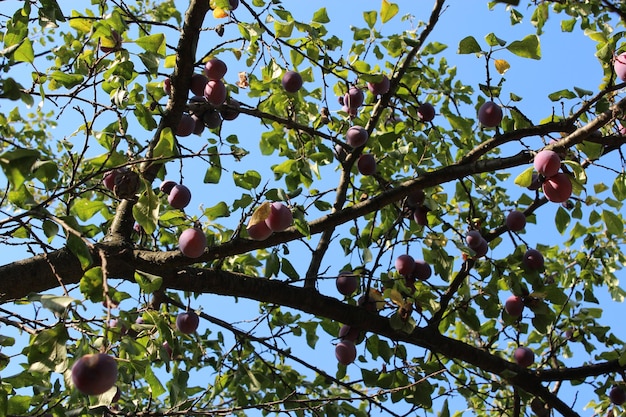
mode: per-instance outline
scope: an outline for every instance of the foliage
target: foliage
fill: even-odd
[[[622,209],[626,194],[622,141],[623,83],[613,74],[613,56],[621,52],[626,6],[611,1],[495,1],[488,7],[507,11],[512,27],[529,18],[534,31],[513,40],[493,33],[465,37],[455,46],[439,42],[432,36],[449,2],[434,0],[431,14],[420,21],[401,5],[383,0],[378,10],[338,17],[330,4],[303,18],[289,2],[257,0],[190,1],[188,5],[168,0],[123,2],[93,1],[88,6],[43,0],[3,5],[0,95],[0,166],[7,187],[0,192],[2,245],[23,259],[1,266],[0,416],[140,415],[247,415],[251,413],[301,415],[407,415],[419,410],[444,416],[470,409],[472,415],[579,415],[585,404],[599,414],[615,408],[607,395],[613,384],[623,384],[626,351],[604,310],[611,303],[622,303],[625,293],[619,284],[625,236]],[[597,92],[575,87],[548,92],[554,107],[524,112],[531,107],[517,87],[503,76],[519,59],[542,60],[541,44],[549,19],[558,20],[563,32],[582,32],[596,43],[596,64],[605,75]],[[210,105],[189,101],[192,76],[213,56],[224,60],[229,67],[225,79],[229,97],[240,102],[239,116],[192,138],[176,132],[183,113],[202,114]],[[82,354],[108,351],[120,364],[116,388],[90,398],[72,387],[70,367]],[[549,202],[540,190],[531,190],[533,156],[543,148],[559,152],[574,195],[563,205]],[[263,240],[251,240],[246,226],[265,221],[271,201],[282,201],[293,211],[294,225]],[[342,323],[359,329],[356,362],[344,367],[332,355]],[[395,258],[405,252],[430,264],[434,275],[427,280],[407,281],[393,268]],[[199,258],[186,258],[177,248],[179,234],[189,227],[201,227],[209,246]],[[476,85],[463,80],[448,58],[456,53],[484,60],[484,80]],[[159,185],[167,178],[189,186],[193,202],[183,210],[172,209]],[[504,118],[496,129],[479,125],[476,111],[489,99],[504,108]],[[176,315],[189,308],[197,311],[202,321],[197,332],[185,336],[175,329]],[[343,298],[336,292],[334,280],[343,269],[358,276],[358,291]],[[523,210],[528,220],[524,232],[509,232],[503,222],[511,209]],[[365,145],[352,150],[344,136],[352,125],[365,127],[370,137]],[[464,239],[469,230],[478,230],[490,246],[486,257],[478,256]],[[354,86],[366,91],[364,105],[355,110],[336,103]],[[297,92],[285,92],[280,79],[287,70],[299,71],[305,84]],[[536,353],[530,371],[515,364],[512,354],[522,344]],[[376,157],[376,174],[362,176],[354,165],[363,152]],[[525,299],[520,319],[503,312],[503,303],[512,293]],[[521,261],[529,248],[537,248],[547,261],[538,271]],[[374,96],[366,83],[379,83],[384,75],[390,78],[390,91]],[[436,119],[424,123],[417,109],[424,102],[436,107]],[[349,19],[351,38],[333,31]],[[412,195],[423,189],[425,202],[412,205]],[[419,209],[426,213],[426,226],[413,219]],[[105,186],[103,177],[114,172],[114,187]],[[231,100],[217,110],[237,110]],[[589,403],[575,402],[579,391]],[[163,89],[168,76],[172,93]]]

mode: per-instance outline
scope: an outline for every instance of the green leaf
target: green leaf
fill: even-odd
[[[136,44],[146,51],[156,54],[162,57],[165,57],[166,51],[166,42],[165,35],[161,33],[156,33],[158,34],[149,35],[141,37],[135,40]]]
[[[153,293],[161,288],[163,280],[162,277],[145,272],[137,270],[134,274],[135,281],[139,284],[140,288],[144,293],[149,294]]]
[[[619,216],[612,212],[607,210],[603,210],[602,215],[603,222],[605,223],[608,233],[613,235],[618,236],[624,233],[624,226],[622,221]]]
[[[233,172],[233,178],[236,186],[249,190],[258,187],[261,181],[261,175],[257,171],[249,170],[242,174],[237,172]]]
[[[527,187],[531,185],[533,176],[533,174],[534,170],[533,165],[525,170],[516,177],[514,181],[515,184],[522,187]]]
[[[79,287],[81,292],[85,297],[93,302],[100,302],[104,300],[103,293],[103,276],[101,267],[93,267],[86,271],[80,281]]]
[[[293,21],[288,23],[283,23],[278,21],[274,21],[274,26],[275,36],[279,38],[286,38],[291,37],[292,32],[295,24]]]
[[[569,224],[570,220],[570,216],[569,214],[563,207],[559,206],[555,217],[555,224],[559,233],[563,234],[565,230]]]
[[[158,141],[155,147],[154,146],[152,157],[155,158],[168,158],[176,155],[175,146],[175,139],[171,129],[167,127],[162,130]]]
[[[107,208],[107,205],[102,201],[97,200],[93,201],[86,198],[79,198],[74,201],[71,212],[76,215],[81,221],[86,221],[94,217],[100,211]]]
[[[385,23],[392,19],[399,11],[399,8],[397,4],[389,2],[388,0],[382,0],[381,9],[380,14],[382,23]]]
[[[534,35],[529,35],[520,41],[515,41],[510,44],[505,48],[514,54],[521,57],[535,59],[537,60],[541,58],[540,44],[538,36]]]
[[[156,229],[159,216],[160,201],[155,194],[151,187],[147,186],[135,205],[133,207],[133,215],[138,224],[144,229],[147,234],[152,234]]]
[[[160,396],[166,392],[166,390],[161,383],[152,370],[151,366],[147,366],[145,369],[144,377],[146,381],[150,387],[150,394],[156,397]]]
[[[315,12],[313,18],[313,22],[325,24],[330,22],[330,20],[327,14],[327,10],[324,6],[323,8],[321,8]]]
[[[73,298],[66,296],[60,296],[45,294],[37,294],[33,293],[28,295],[28,300],[32,302],[40,302],[43,307],[55,313],[61,314],[65,312],[68,306],[77,300]]]
[[[30,366],[29,370],[32,372],[48,372],[53,370],[56,372],[62,372],[66,370],[67,366],[67,354],[66,343],[69,339],[68,331],[62,323],[38,332],[31,341],[28,353],[28,362]]]
[[[482,50],[476,39],[472,36],[468,36],[460,41],[457,53],[462,54],[479,53],[483,51]]]
[[[80,237],[72,233],[68,233],[67,240],[67,246],[72,253],[77,257],[83,269],[87,268],[91,265],[93,261],[89,248],[84,240]]]
[[[213,146],[207,150],[210,156],[209,161],[211,165],[206,171],[204,179],[204,183],[219,183],[222,174],[222,170],[220,157],[217,148]]]
[[[571,99],[576,98],[576,96],[572,91],[565,89],[552,93],[548,95],[548,97],[551,101],[557,101],[563,98],[567,99]]]
[[[502,46],[506,45],[506,41],[497,37],[494,33],[490,33],[484,37],[488,45],[492,47],[498,46],[502,47]]]
[[[32,64],[34,61],[34,52],[33,48],[32,43],[29,38],[25,38],[18,48],[13,52],[13,57],[16,61],[23,62],[27,62]]]
[[[214,220],[221,217],[226,217],[230,216],[230,212],[226,203],[222,201],[212,207],[208,208],[204,210],[204,215],[211,220]]]
[[[626,174],[620,173],[615,179],[612,186],[612,192],[616,199],[621,201],[626,199]]]
[[[83,75],[77,74],[71,74],[60,71],[55,71],[49,76],[52,81],[48,84],[52,90],[58,89],[59,85],[68,89],[70,89],[82,83],[84,79]]]
[[[0,164],[13,189],[18,189],[26,180],[31,178],[32,167],[39,157],[41,152],[33,149],[18,148],[0,154]]]
[[[371,29],[375,26],[377,19],[378,13],[375,11],[364,11],[363,14],[364,19],[370,29]]]
[[[291,263],[287,258],[282,258],[281,263],[281,272],[283,273],[292,280],[297,281],[295,280],[299,280],[299,275]]]

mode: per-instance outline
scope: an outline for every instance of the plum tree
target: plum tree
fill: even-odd
[[[188,310],[177,315],[176,320],[176,327],[181,333],[186,334],[190,334],[194,333],[197,329],[199,325],[199,318],[198,314],[194,311]]]
[[[478,113],[478,119],[480,123],[484,126],[489,128],[498,126],[501,123],[503,116],[502,108],[496,103],[492,101],[487,101],[480,106]]]
[[[118,375],[118,369],[116,360],[112,356],[102,353],[86,354],[75,361],[71,369],[71,378],[74,385],[81,392],[88,395],[99,395],[109,390],[115,385]]]
[[[466,408],[478,417],[513,415],[604,415],[619,408],[606,397],[626,372],[619,355],[626,349],[613,308],[621,303],[626,190],[624,124],[626,111],[624,9],[618,1],[486,1],[469,10],[463,2],[432,0],[429,8],[418,2],[291,2],[235,0],[46,2],[2,2],[2,74],[0,81],[0,242],[3,252],[0,268],[0,413],[18,416],[112,414],[121,416],[200,415],[447,415]],[[121,366],[113,387],[91,399],[72,382],[71,365],[92,352],[102,352]],[[518,365],[512,351],[522,344],[542,357],[528,373]],[[177,329],[178,316],[192,305],[199,308],[188,337]],[[413,254],[412,267],[394,262],[399,254]],[[336,348],[338,362],[317,353]]]
[[[181,251],[184,255],[190,258],[198,258],[203,254],[207,246],[207,239],[205,233],[201,229],[193,227],[185,230],[180,234],[178,243]]]
[[[168,194],[168,202],[170,206],[176,209],[183,209],[188,206],[191,200],[191,192],[187,186],[180,184],[175,184],[170,190]]]
[[[295,93],[301,89],[303,85],[303,80],[301,74],[295,71],[291,70],[285,72],[281,80],[282,85],[285,90],[290,93]]]
[[[514,359],[517,364],[522,367],[526,368],[530,366],[534,363],[535,359],[534,353],[529,347],[522,346],[515,349],[514,354]]]

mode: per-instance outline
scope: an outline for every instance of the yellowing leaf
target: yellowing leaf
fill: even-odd
[[[392,288],[389,295],[390,299],[401,308],[404,304],[404,301],[402,296],[398,290]]]
[[[398,13],[399,9],[398,5],[394,3],[391,3],[387,0],[382,0],[381,10],[380,14],[382,23],[385,23],[390,20]]]
[[[384,309],[385,303],[384,299],[380,291],[376,290],[377,289],[370,288],[369,292],[368,293],[368,301],[371,302],[375,302],[376,308],[378,310]]]
[[[264,221],[268,218],[271,211],[271,207],[270,203],[266,201],[259,206],[254,212],[249,221],[248,226],[249,227],[253,226]]]
[[[228,13],[226,10],[219,8],[217,8],[213,10],[213,17],[216,18],[223,18],[228,17]]]
[[[494,62],[496,70],[497,70],[500,75],[504,74],[509,68],[510,70],[510,65],[506,60],[500,59],[496,59]]]

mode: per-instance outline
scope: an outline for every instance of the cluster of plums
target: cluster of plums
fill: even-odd
[[[170,206],[176,209],[183,209],[188,206],[191,200],[191,192],[188,187],[182,184],[179,184],[174,181],[170,180],[166,180],[161,183],[160,187],[160,191],[168,196],[168,202]]]
[[[424,281],[430,278],[432,274],[431,266],[426,262],[422,260],[417,260],[408,254],[404,254],[397,257],[395,263],[396,271],[403,277],[408,288],[414,288],[415,281],[416,279]],[[347,325],[343,325],[340,330],[339,335],[340,342],[335,347],[335,355],[339,363],[344,365],[348,365],[356,359],[356,342],[360,335],[361,331],[357,328]],[[341,271],[335,280],[337,289],[339,293],[347,297],[351,296],[357,291],[359,284],[359,276],[352,271]],[[369,311],[378,311],[384,303],[382,296],[378,290],[370,289],[368,294],[361,295],[356,303]]]
[[[529,189],[533,190],[541,187],[547,199],[552,202],[564,203],[570,198],[573,189],[571,180],[568,174],[560,172],[561,164],[561,158],[558,153],[551,150],[544,149],[537,153],[533,162],[534,168],[538,173],[535,175]]]
[[[83,355],[75,361],[71,369],[71,379],[75,388],[84,394],[95,396],[100,395],[114,388],[118,375],[118,368],[116,360],[113,356],[105,353],[96,353]],[[199,323],[199,317],[192,309],[179,314],[176,319],[176,327],[182,334],[191,334],[197,330]],[[163,347],[171,358],[172,355],[172,349],[166,341],[163,345]],[[111,402],[119,400],[121,394],[118,388]],[[116,327],[117,323],[111,322],[110,327]]]
[[[115,196],[121,199],[134,199],[139,189],[140,184],[140,180],[139,176],[136,172],[126,168],[118,168],[107,172],[103,178],[103,185],[115,194]]]
[[[202,74],[198,73],[193,73],[190,83],[190,92],[194,95],[189,99],[192,109],[189,113],[183,113],[176,129],[176,135],[182,137],[193,134],[200,135],[206,126],[211,129],[219,128],[223,120],[235,120],[239,114],[240,103],[236,100],[227,96],[227,88],[222,80],[228,69],[226,64],[218,58],[211,58],[206,63]],[[171,94],[171,78],[165,78],[163,88],[167,95]]]
[[[286,229],[293,223],[293,215],[290,209],[282,203],[278,202],[274,202],[270,204],[267,216],[254,223],[249,223],[247,227],[247,231],[250,238],[254,240],[266,240],[272,233],[284,231]]]

